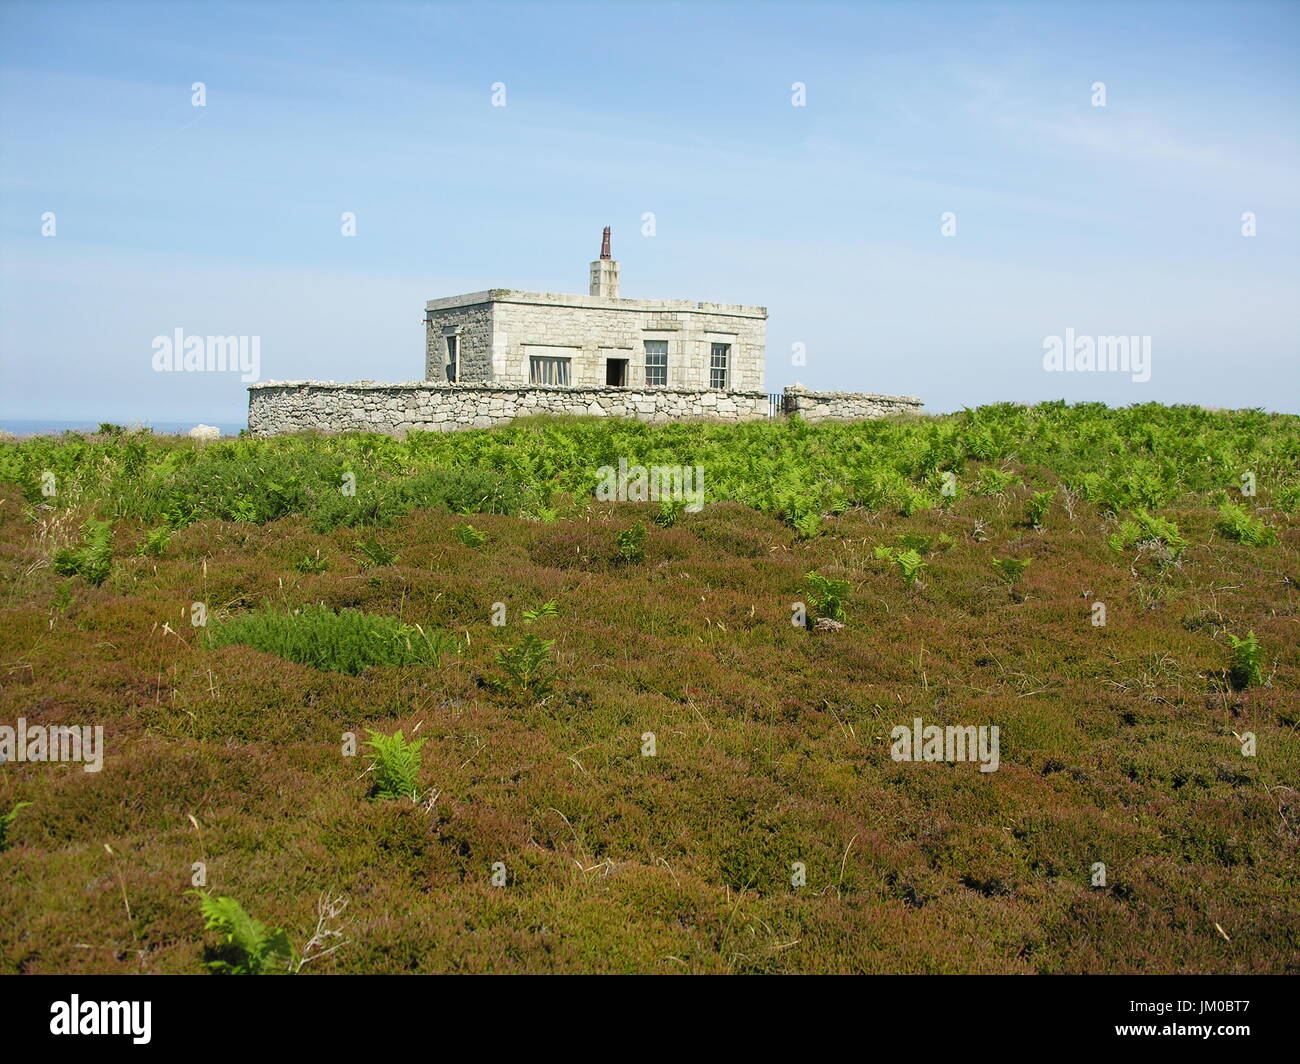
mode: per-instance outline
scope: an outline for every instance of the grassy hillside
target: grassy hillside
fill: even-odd
[[[663,426],[557,419],[443,436],[300,438],[206,444],[116,431],[0,445],[0,724],[103,725],[107,749],[102,772],[53,763],[0,765],[0,873],[0,969],[13,972],[202,972],[221,962],[258,967],[223,941],[216,898],[233,897],[264,929],[236,935],[309,972],[1279,972],[1300,970],[1300,722],[1298,630],[1300,417],[1179,408],[1047,405],[848,425]],[[709,503],[703,511],[593,500],[601,465],[701,465]],[[925,723],[999,726],[1001,766],[892,760],[890,730],[920,717]],[[398,733],[423,745],[374,772],[368,739]],[[845,626],[795,627],[796,603]],[[211,930],[192,887],[196,861],[205,868]]]

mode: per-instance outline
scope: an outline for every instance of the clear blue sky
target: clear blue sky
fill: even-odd
[[[1300,8],[1295,3],[763,4],[367,4],[2,3],[0,7],[0,348],[4,417],[240,421],[247,406],[238,375],[154,373],[151,340],[171,333],[260,335],[263,378],[416,380],[423,374],[423,301],[494,286],[582,293],[603,225],[612,225],[624,296],[743,302],[769,307],[768,385],[919,394],[933,411],[1002,400],[1166,401],[1300,411]],[[1043,371],[1043,338],[1065,332],[1151,336],[1152,378]],[[342,212],[356,212],[358,236],[340,236]],[[791,83],[807,84],[807,107],[791,107]],[[206,83],[207,107],[191,106],[191,83]],[[1258,236],[1241,236],[1242,212],[1256,213]],[[791,344],[806,345],[807,366],[790,366]],[[492,83],[505,83],[507,106],[491,107]],[[57,236],[41,237],[42,213],[55,213]],[[941,236],[942,213],[956,213],[957,235]],[[645,211],[656,214],[657,235],[640,235]],[[1106,107],[1090,103],[1096,81],[1106,84]]]

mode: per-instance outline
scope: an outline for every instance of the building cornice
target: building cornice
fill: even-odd
[[[682,300],[610,299],[588,296],[533,292],[503,289],[494,289],[479,292],[426,301],[426,310],[434,311],[497,303],[565,307],[593,310],[715,315],[766,320],[767,313],[766,307]]]

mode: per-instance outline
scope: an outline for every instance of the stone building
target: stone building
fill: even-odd
[[[610,230],[605,228],[600,257],[591,263],[588,295],[578,296],[499,289],[427,301],[426,308],[426,379],[432,382],[496,385],[763,392],[767,313],[764,307],[679,300],[621,299],[619,291],[619,265],[610,255]]]
[[[303,431],[404,433],[489,427],[534,414],[629,418],[658,423],[687,420],[737,422],[792,416],[808,421],[851,420],[921,412],[919,398],[868,393],[812,392],[796,384],[774,395],[765,391],[764,368],[767,312],[764,307],[687,301],[623,299],[619,293],[619,266],[611,257],[606,227],[600,257],[591,264],[587,296],[548,294],[499,289],[429,301],[426,305],[425,380],[405,383],[262,380],[249,386],[249,432],[261,436]]]

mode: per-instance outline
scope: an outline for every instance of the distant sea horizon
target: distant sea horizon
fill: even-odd
[[[206,424],[218,428],[224,436],[236,436],[247,427],[247,422],[211,421],[196,420],[183,422],[169,421],[91,419],[24,419],[0,418],[0,429],[19,437],[42,435],[57,435],[65,432],[94,433],[102,423],[117,424],[128,430],[146,428],[157,434],[186,434],[198,424]]]

